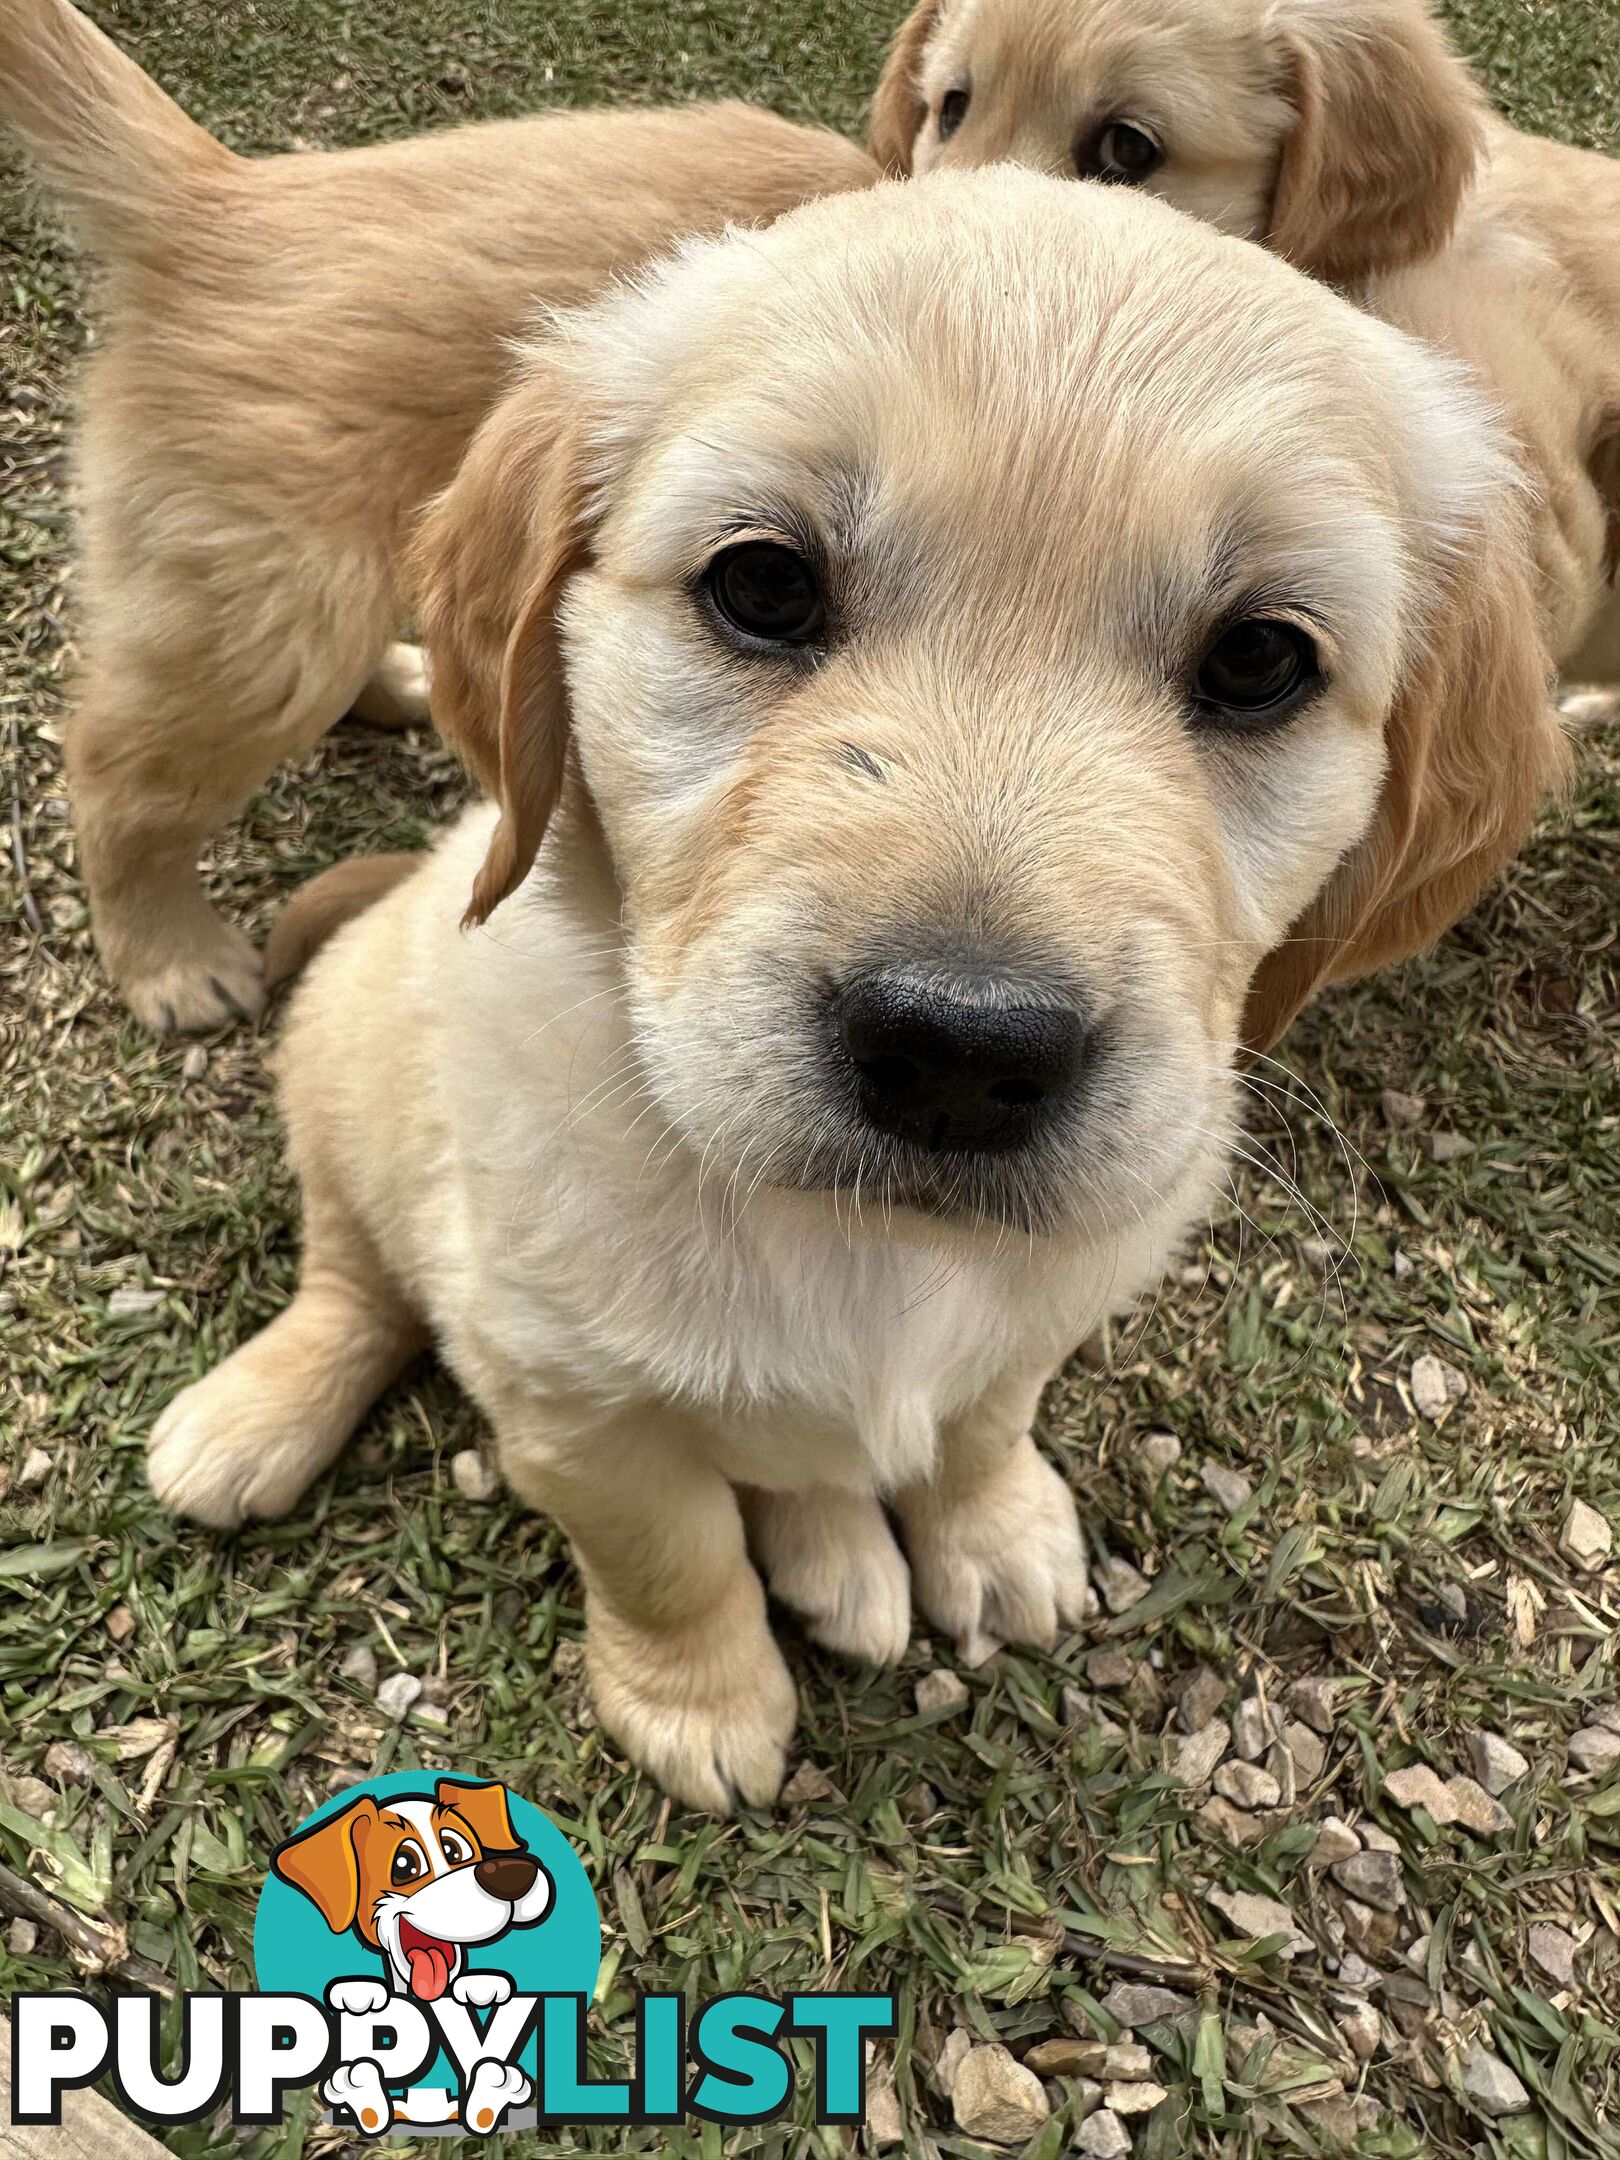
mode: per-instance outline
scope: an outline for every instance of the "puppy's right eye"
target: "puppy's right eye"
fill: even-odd
[[[969,108],[971,91],[965,88],[954,88],[946,92],[941,102],[937,122],[937,131],[940,140],[947,140],[957,131]]]
[[[736,544],[716,556],[704,574],[703,589],[719,626],[750,650],[812,645],[825,628],[826,610],[815,568],[800,552],[782,543],[754,539]]]
[[[391,1862],[390,1879],[395,1886],[403,1886],[419,1880],[428,1873],[425,1857],[418,1846],[407,1841],[397,1849]]]
[[[1118,119],[1106,125],[1095,137],[1081,145],[1076,154],[1077,170],[1081,178],[1095,178],[1106,183],[1135,186],[1149,178],[1164,162],[1165,153],[1159,143],[1143,128]]]

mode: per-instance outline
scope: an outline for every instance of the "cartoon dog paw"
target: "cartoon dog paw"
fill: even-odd
[[[481,2135],[496,2130],[509,2110],[525,2103],[532,2093],[531,2081],[521,2069],[486,2058],[476,2066],[463,2101],[462,2122],[467,2129]]]
[[[325,1995],[328,2006],[336,2012],[359,2017],[376,2015],[386,2008],[390,1999],[388,1987],[382,1981],[365,1978],[333,1981],[328,1988]]]
[[[379,2066],[369,2059],[350,2065],[339,2065],[321,2085],[321,2094],[329,2107],[347,2110],[363,2134],[375,2138],[391,2127],[393,2116],[392,2103],[384,2088]]]
[[[513,1994],[513,1985],[509,1977],[498,1972],[468,1971],[452,1981],[449,1992],[455,2002],[472,2008],[488,2008],[507,2002]]]

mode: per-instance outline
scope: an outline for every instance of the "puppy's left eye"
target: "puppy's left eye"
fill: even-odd
[[[803,647],[814,642],[825,628],[826,610],[817,574],[810,562],[796,550],[779,542],[745,541],[724,550],[709,565],[702,584],[711,607],[722,628],[748,649]]]
[[[1321,680],[1320,659],[1313,639],[1294,623],[1264,618],[1245,618],[1225,628],[1206,651],[1197,671],[1193,690],[1200,719],[1209,726],[1256,733],[1278,725],[1294,712]]]
[[[1091,177],[1111,184],[1140,185],[1164,163],[1165,154],[1159,143],[1143,128],[1126,121],[1113,121],[1076,151],[1076,164],[1080,177]]]
[[[454,1832],[445,1831],[440,1833],[440,1844],[446,1860],[452,1866],[459,1866],[473,1859],[473,1854],[469,1845]]]
[[[947,140],[957,131],[966,115],[971,99],[971,92],[968,88],[958,87],[946,92],[941,101],[937,121],[937,132],[940,140]]]

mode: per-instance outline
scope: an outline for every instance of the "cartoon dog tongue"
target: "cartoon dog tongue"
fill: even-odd
[[[434,2001],[444,1993],[450,1978],[453,1954],[449,1946],[422,1933],[407,1922],[401,1934],[401,1945],[409,1965],[411,1994],[425,2001]]]

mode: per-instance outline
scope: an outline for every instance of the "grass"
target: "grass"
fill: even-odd
[[[1098,2001],[1120,1976],[1162,1965],[1203,2014],[1192,2037],[1154,2027],[1166,2102],[1135,2131],[1139,2155],[1361,2152],[1572,2159],[1620,2151],[1620,1783],[1579,1773],[1565,1743],[1614,1692],[1620,1582],[1571,1567],[1558,1530],[1577,1497],[1620,1523],[1613,1354],[1620,1335],[1620,962],[1615,941],[1620,737],[1590,738],[1579,787],[1500,890],[1430,958],[1321,1006],[1256,1085],[1250,1161],[1194,1264],[1047,1400],[1046,1438],[1083,1493],[1092,1541],[1150,1577],[1151,1594],[1040,1659],[1004,1655],[967,1679],[965,1709],[917,1715],[915,1682],[948,1655],[919,1642],[900,1673],[874,1678],[796,1645],[809,1785],[784,1808],[719,1825],[676,1812],[600,1740],[579,1690],[579,1589],[555,1531],[507,1503],[463,1500],[448,1469],[478,1425],[440,1373],[419,1368],[294,1519],[224,1541],[175,1526],[146,1492],[142,1443],[170,1393],[275,1311],[292,1281],[296,1226],[258,1039],[227,1034],[198,1056],[144,1037],[106,994],[88,940],[57,756],[73,612],[62,412],[81,331],[79,273],[9,173],[0,173],[0,639],[0,809],[17,842],[0,909],[0,1864],[78,1916],[78,1955],[52,1925],[0,1934],[0,1989],[63,1985],[92,1965],[187,1986],[249,1983],[253,1900],[269,1848],[333,1786],[414,1762],[505,1776],[578,1841],[600,1890],[609,1949],[592,2050],[606,2069],[629,2035],[631,1987],[893,1986],[902,2001],[897,2090],[907,2156],[977,2156],[926,2071],[952,2024],[1013,2046],[1107,2023]],[[662,13],[540,0],[121,0],[104,19],[198,115],[243,149],[353,140],[543,103],[739,91],[856,129],[888,23],[841,0],[688,1]],[[461,790],[435,746],[344,732],[267,789],[214,864],[233,911],[260,925],[302,875],[341,852],[417,842]],[[1198,1668],[1276,1701],[1312,1673],[1338,1681],[1323,1765],[1287,1810],[1211,1821],[1165,1770],[1179,1687]],[[1459,0],[1458,27],[1513,113],[1546,130],[1620,151],[1620,47],[1612,0]],[[1341,1892],[1307,1857],[1329,1812],[1394,1838],[1406,1904],[1362,1922],[1382,2029],[1365,2071],[1342,2048]],[[1501,1835],[1477,1837],[1392,1802],[1383,1780],[1406,1764],[1465,1771],[1467,1732],[1505,1733],[1530,1761]],[[1210,1892],[1283,1897],[1318,1950],[1291,1961],[1236,1933]],[[1529,2105],[1494,2122],[1463,2096],[1456,2067],[1477,2040],[1515,2067]],[[359,1644],[426,1687],[403,1726],[338,1668]],[[1412,1409],[1410,1370],[1429,1353],[1463,1373],[1468,1391],[1437,1426]],[[786,2125],[735,2134],[732,2151],[833,2155],[850,2134]],[[713,2129],[615,2135],[608,2149],[714,2160],[726,2141]],[[1558,1987],[1529,1955],[1529,1928],[1550,1920],[1580,1941],[1575,1986]],[[253,2155],[335,2150],[339,2134],[305,2125],[240,2138]],[[1068,2082],[1029,2160],[1059,2160],[1082,2101]],[[187,2156],[237,2149],[230,2129],[206,2121],[169,2135]],[[1169,1430],[1183,1454],[1161,1483],[1144,1476],[1141,1438]],[[1252,1490],[1230,1514],[1201,1473],[1240,1470]],[[1423,1098],[1411,1123],[1388,1121],[1384,1090]],[[1471,1151],[1435,1161],[1433,1134],[1462,1134]]]

